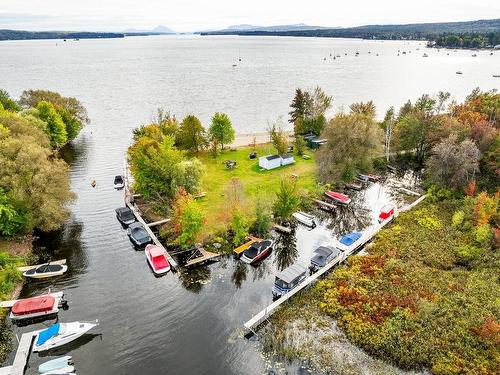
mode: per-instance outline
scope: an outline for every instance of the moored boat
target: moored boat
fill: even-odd
[[[127,233],[131,242],[138,248],[144,247],[152,242],[152,240],[142,223],[138,222],[133,222],[135,223],[130,224],[127,230]]]
[[[317,271],[325,266],[329,263],[340,254],[340,250],[326,246],[320,246],[315,250],[311,259],[311,263],[309,268],[311,273],[317,272]]]
[[[115,210],[118,221],[125,227],[129,225],[134,223],[136,220],[135,216],[132,211],[129,207],[120,207]]]
[[[155,245],[150,244],[145,247],[145,254],[148,262],[153,271],[157,275],[161,275],[167,273],[171,268],[168,260],[166,251],[159,247]]]
[[[252,264],[256,263],[262,259],[270,252],[272,248],[273,242],[272,240],[264,240],[259,242],[252,244],[248,249],[244,251],[241,259],[246,263]]]
[[[293,264],[276,275],[274,284],[272,292],[275,299],[279,298],[286,294],[299,285],[306,278],[307,268],[299,264]]]
[[[119,175],[116,175],[114,179],[114,188],[118,190],[124,188],[125,184],[123,176]]]
[[[341,251],[346,252],[348,251],[351,252],[355,250],[360,246],[361,242],[362,234],[359,232],[353,232],[343,236],[339,239],[336,247]]]
[[[56,276],[60,276],[64,274],[68,269],[67,265],[63,264],[56,264],[46,263],[30,269],[23,272],[23,276],[28,278],[37,279],[41,279],[48,278]]]
[[[74,374],[75,369],[74,366],[69,365],[64,367],[52,370],[42,373],[42,375],[67,375]]]
[[[52,360],[50,360],[38,366],[38,372],[41,373],[45,373],[50,371],[57,370],[63,368],[72,364],[72,356],[64,356],[62,357],[56,358]]]
[[[86,322],[57,323],[48,328],[37,333],[35,337],[35,342],[33,348],[33,352],[40,352],[45,351],[64,345],[77,339],[82,336],[90,330],[98,325],[97,321],[94,322],[96,323]]]
[[[395,206],[390,204],[382,207],[380,212],[379,214],[378,221],[381,223],[387,220],[389,220],[389,221],[393,219],[395,214]]]
[[[347,205],[348,204],[352,201],[351,200],[347,195],[337,192],[333,191],[328,191],[324,193],[326,194],[325,195],[334,201],[338,203]]]
[[[299,211],[292,214],[293,217],[300,223],[308,227],[312,228],[316,227],[316,224],[313,216],[303,212]]]
[[[64,292],[50,293],[50,290],[47,294],[39,296],[19,300],[15,302],[11,309],[10,318],[15,321],[38,318],[46,316],[57,315],[60,307],[67,303],[63,298]]]
[[[365,175],[368,176],[368,179],[373,182],[378,182],[381,178],[381,176],[374,174],[369,173]]]
[[[362,185],[357,183],[346,183],[345,186],[346,190],[347,189],[358,191],[362,190]]]

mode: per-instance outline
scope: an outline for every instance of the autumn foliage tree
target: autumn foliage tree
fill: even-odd
[[[172,221],[174,233],[176,237],[175,241],[179,244],[181,248],[187,249],[193,246],[198,240],[205,221],[205,217],[198,204],[195,199],[182,188],[179,188],[178,192],[172,204]]]

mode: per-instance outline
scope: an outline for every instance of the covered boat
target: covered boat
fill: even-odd
[[[346,251],[352,251],[356,249],[361,243],[360,239],[361,241],[362,234],[359,232],[352,232],[341,237],[338,242],[337,245],[337,249],[338,249],[345,252]]]
[[[74,370],[75,372],[75,370],[74,366],[70,365],[68,365],[57,369],[51,370],[47,372],[44,372],[43,375],[75,375]]]
[[[116,175],[114,179],[114,188],[118,190],[124,188],[125,184],[123,176],[119,175]]]
[[[136,221],[135,215],[129,207],[120,207],[115,210],[118,221],[124,226],[126,227]]]
[[[256,263],[265,257],[269,253],[271,249],[273,244],[273,240],[264,240],[259,242],[253,243],[248,249],[244,251],[241,259],[246,263],[252,264]]]
[[[63,275],[67,271],[68,267],[64,264],[56,264],[46,263],[30,269],[22,273],[24,277],[35,279],[41,279],[46,278]]]
[[[325,195],[334,201],[338,203],[347,205],[348,204],[352,201],[351,200],[347,195],[337,192],[333,191],[328,191],[324,193],[326,194]]]
[[[150,244],[145,247],[145,254],[148,262],[153,271],[156,275],[160,275],[164,274],[170,270],[170,265],[168,260],[166,251],[159,247],[155,245]]]
[[[393,205],[386,205],[382,207],[382,208],[379,215],[378,220],[381,223],[387,220],[389,220],[389,221],[393,219],[395,214],[395,206]]]
[[[314,220],[314,216],[308,214],[300,211],[292,214],[293,217],[300,223],[308,227],[312,228],[316,227],[316,224]]]
[[[135,222],[128,226],[127,233],[131,241],[135,246],[139,248],[151,243],[153,241],[144,227],[140,222]]]
[[[49,292],[48,294],[19,300],[15,302],[11,309],[10,318],[16,321],[27,319],[31,319],[46,316],[57,315],[59,308],[65,301],[63,300],[64,292],[52,293]]]
[[[340,254],[340,250],[333,248],[325,246],[320,246],[315,250],[311,259],[310,272],[317,272],[321,268],[328,264]]]
[[[303,281],[306,278],[307,268],[299,264],[293,264],[276,275],[272,293],[274,298],[279,298],[289,292]]]
[[[35,343],[33,347],[33,352],[39,352],[49,350],[64,345],[77,339],[82,336],[90,330],[98,325],[97,320],[95,323],[85,322],[57,323],[46,329],[39,332],[35,337]]]
[[[60,369],[65,367],[71,365],[72,361],[72,357],[70,356],[64,356],[62,357],[56,358],[52,360],[50,360],[38,366],[38,372],[41,373],[45,373],[51,371]]]

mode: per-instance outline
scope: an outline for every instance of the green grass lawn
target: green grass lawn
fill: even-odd
[[[257,196],[263,197],[269,200],[273,200],[282,176],[290,177],[293,173],[298,176],[297,182],[300,189],[307,190],[314,190],[316,186],[315,167],[315,153],[305,152],[312,158],[305,160],[295,154],[295,164],[268,171],[261,171],[258,165],[258,157],[276,153],[275,149],[269,145],[260,145],[256,147],[257,159],[250,160],[249,155],[253,150],[252,146],[240,147],[235,151],[225,150],[216,159],[209,153],[201,153],[197,156],[206,167],[206,173],[202,182],[202,190],[206,192],[206,196],[198,200],[207,217],[206,235],[222,230],[227,226],[221,218],[226,210],[226,199],[225,194],[232,178],[238,178],[244,190],[246,208],[251,218],[254,213],[254,207]],[[224,164],[224,160],[233,160],[237,161],[237,167],[229,171]]]

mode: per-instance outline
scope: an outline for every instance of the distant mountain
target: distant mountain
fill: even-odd
[[[322,26],[313,26],[301,23],[298,24],[283,25],[267,26],[259,26],[246,24],[238,25],[232,25],[225,29],[217,31],[211,31],[210,33],[228,34],[240,32],[281,32],[298,31],[311,30],[326,29]],[[327,28],[331,30],[331,27]]]
[[[173,30],[165,26],[161,25],[158,26],[150,30],[140,29],[131,28],[124,31],[125,34],[140,34],[144,35],[155,34],[175,34],[177,33]]]

